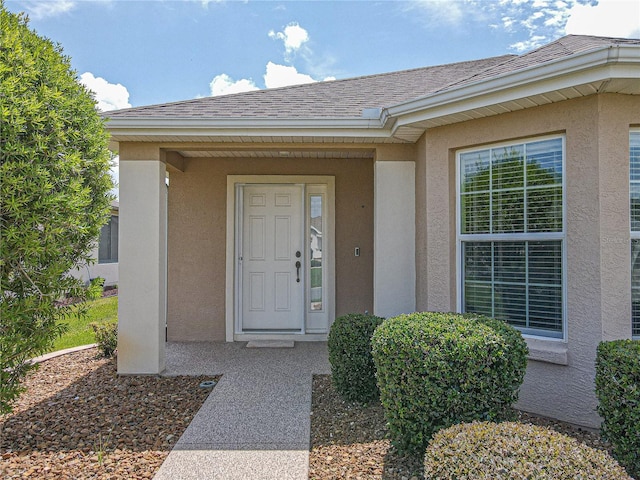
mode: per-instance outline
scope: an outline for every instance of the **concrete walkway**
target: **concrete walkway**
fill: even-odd
[[[296,342],[294,348],[246,348],[246,343],[167,343],[167,375],[224,375],[206,400],[155,476],[155,480],[198,479],[250,479],[263,480],[308,479],[308,467],[312,374],[330,373],[326,343]]]

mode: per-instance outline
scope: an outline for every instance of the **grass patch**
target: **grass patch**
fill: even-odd
[[[62,323],[67,325],[67,331],[55,341],[51,351],[55,351],[72,347],[95,343],[95,336],[90,324],[95,323],[102,324],[117,321],[118,296],[111,296],[98,299],[87,303],[87,315],[81,318],[74,316],[68,318]]]

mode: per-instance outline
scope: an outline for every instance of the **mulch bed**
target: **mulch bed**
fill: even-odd
[[[334,389],[329,375],[314,375],[311,426],[311,447],[309,463],[309,478],[318,480],[341,479],[382,479],[405,480],[423,478],[423,457],[408,457],[399,455],[391,445],[387,437],[388,432],[382,408],[378,402],[366,407],[343,401]],[[608,449],[609,445],[601,440],[597,432],[581,429],[565,423],[521,412],[518,412],[521,421],[548,427],[573,437],[594,448]]]
[[[102,297],[106,297],[117,296],[118,294],[118,290],[117,286],[115,287],[105,287],[102,294]]]
[[[99,359],[95,348],[55,358],[41,364],[39,370],[30,375],[26,382],[27,390],[20,398],[12,414],[0,416],[0,478],[69,479],[151,479],[211,391],[198,388],[201,382],[216,377],[117,376],[115,359]],[[338,479],[381,479],[406,480],[422,478],[422,458],[401,457],[390,444],[382,408],[378,402],[366,407],[343,401],[335,391],[328,375],[314,376],[311,424],[310,478],[319,480]],[[574,437],[592,447],[603,449],[608,448],[596,432],[580,429],[565,423],[535,416],[521,412],[521,421],[543,425]]]
[[[83,300],[75,297],[68,297],[56,301],[55,304],[57,306],[66,306],[76,304],[84,301]],[[118,296],[118,286],[110,286],[108,287],[104,287],[102,294],[102,298],[109,297]]]
[[[45,361],[26,381],[27,390],[20,398],[12,413],[0,417],[0,478],[75,479],[151,479],[210,392],[199,387],[200,382],[216,377],[117,376],[115,359],[98,358],[97,349],[90,349]]]

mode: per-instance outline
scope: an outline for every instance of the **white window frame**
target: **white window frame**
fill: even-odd
[[[534,333],[536,329],[527,329],[526,333],[522,331],[523,337],[563,342],[567,342],[567,268],[566,235],[566,135],[547,135],[536,137],[529,137],[515,141],[507,141],[461,149],[456,152],[456,274],[457,278],[456,287],[456,307],[458,312],[463,313],[463,298],[464,286],[462,244],[466,242],[483,241],[481,242],[504,241],[524,242],[529,241],[548,241],[557,240],[561,241],[561,260],[562,276],[561,280],[562,302],[562,329],[560,337],[547,335]],[[561,139],[562,146],[562,232],[556,232],[496,233],[462,234],[461,193],[460,187],[461,173],[460,159],[462,154],[489,149],[496,149],[552,139]],[[526,199],[524,209],[526,210]]]
[[[631,225],[631,187],[632,183],[631,178],[631,139],[632,135],[640,135],[640,128],[631,128],[629,132],[629,190],[630,188],[629,197],[629,205],[630,209],[629,216],[630,241],[629,248],[629,252],[631,255],[633,240],[640,240],[640,230],[636,231],[632,230]],[[640,335],[633,335],[633,304],[632,302],[631,309],[632,314],[631,316],[630,323],[632,338],[640,340]],[[630,284],[632,299],[633,302],[633,265],[631,265],[631,272]],[[636,180],[636,184],[640,183]],[[632,257],[630,257],[631,261]]]
[[[331,245],[328,241],[324,241],[324,236],[330,233],[328,222],[328,186],[325,184],[312,184],[310,183],[305,185],[305,228],[303,237],[308,250],[310,243],[311,209],[311,196],[317,196],[321,197],[322,207],[321,213],[323,232],[322,265],[322,281],[321,285],[322,297],[322,308],[315,310],[311,310],[311,256],[307,259],[306,278],[305,313],[306,319],[305,329],[307,333],[329,333],[325,325],[330,325],[328,293],[328,282],[329,276],[328,259],[331,252]]]

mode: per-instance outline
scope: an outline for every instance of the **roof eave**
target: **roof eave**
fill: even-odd
[[[277,119],[257,118],[189,118],[135,117],[119,118],[107,119],[107,128],[111,135],[121,141],[127,137],[153,137],[176,136],[193,138],[200,137],[214,137],[218,136],[233,137],[311,136],[322,137],[362,137],[373,138],[390,136],[390,129],[383,118],[294,118]]]
[[[619,78],[640,78],[640,46],[620,45],[600,48],[576,54],[556,60],[436,93],[419,99],[406,102],[387,108],[384,112],[390,117],[396,119],[393,131],[403,126],[434,119],[438,117],[464,112],[472,109],[485,107],[582,84]]]

